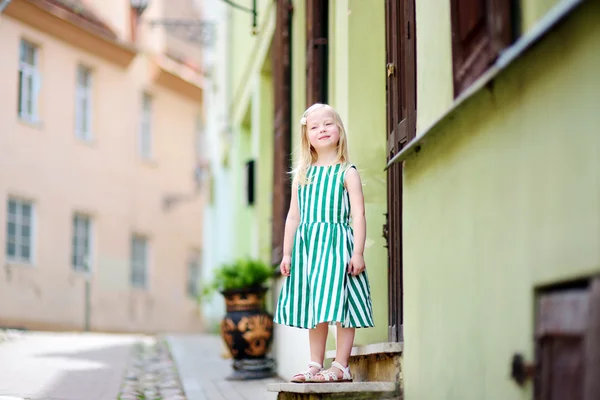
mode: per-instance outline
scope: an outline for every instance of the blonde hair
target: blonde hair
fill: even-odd
[[[334,108],[326,104],[316,103],[305,110],[300,121],[300,129],[301,139],[300,148],[298,149],[299,155],[297,163],[292,172],[294,178],[299,185],[304,185],[309,183],[306,174],[310,166],[317,161],[318,157],[315,149],[311,146],[307,131],[307,119],[308,115],[317,110],[325,108],[333,114],[334,119],[339,131],[339,141],[337,147],[337,152],[336,163],[342,164],[341,171],[345,171],[349,165],[349,160],[346,131],[340,116]]]

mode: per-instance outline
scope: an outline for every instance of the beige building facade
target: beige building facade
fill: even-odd
[[[169,39],[163,27],[152,28],[139,19],[127,0],[96,1],[12,0],[0,16],[0,239],[0,327],[82,330],[121,332],[198,331],[204,328],[195,298],[201,266],[203,189],[197,169],[201,162],[201,125],[202,79],[198,68],[200,55]],[[164,15],[161,1],[153,1],[142,18],[159,18]]]

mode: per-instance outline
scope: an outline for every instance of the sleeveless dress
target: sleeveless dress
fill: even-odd
[[[366,270],[357,276],[349,275],[347,269],[353,250],[353,230],[349,223],[350,213],[350,202],[348,193],[344,185],[345,172],[354,165],[345,168],[340,164],[329,166],[310,166],[307,172],[307,184],[298,186],[298,203],[300,214],[300,222],[295,235],[291,259],[291,270],[281,290],[274,316],[275,323],[302,328],[314,328],[318,324],[324,322],[334,323],[339,322],[343,327],[352,328],[374,327],[369,283]]]

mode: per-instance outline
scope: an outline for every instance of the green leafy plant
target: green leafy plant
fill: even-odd
[[[221,292],[226,290],[259,287],[269,280],[273,275],[273,268],[260,260],[248,259],[239,259],[233,263],[225,264],[215,270],[213,279],[204,286],[200,297],[210,297],[217,291]]]

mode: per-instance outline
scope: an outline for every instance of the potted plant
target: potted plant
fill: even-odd
[[[273,275],[273,268],[258,260],[250,259],[240,259],[232,263],[223,265],[215,270],[213,279],[203,289],[203,296],[209,296],[218,291],[225,297],[226,313],[221,323],[221,335],[229,350],[234,361],[233,366],[234,371],[228,380],[256,379],[273,376],[273,361],[266,357],[272,341],[273,331],[273,318],[265,309],[265,295],[268,289],[265,285]]]

